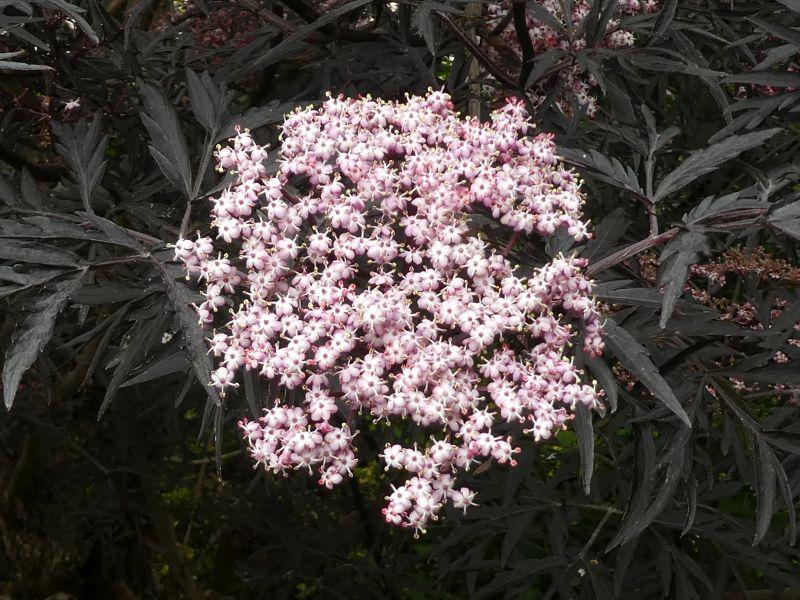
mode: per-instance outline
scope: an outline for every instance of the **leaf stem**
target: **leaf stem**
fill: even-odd
[[[590,277],[648,249],[659,245],[665,243],[675,237],[679,232],[681,228],[675,227],[657,235],[652,236],[628,246],[610,255],[591,265],[587,269],[587,273]]]
[[[502,257],[507,257],[517,242],[521,235],[521,231],[515,231],[510,238],[506,244],[501,252]]]
[[[535,57],[535,50],[530,35],[526,19],[526,0],[513,0],[512,7],[514,25],[516,36],[522,50],[522,66],[519,76],[519,86],[520,90],[524,90],[529,75],[532,70]]]
[[[655,204],[652,202],[648,202],[647,209],[649,221],[649,225],[650,237],[658,236],[658,231],[659,229],[657,217],[655,210]]]
[[[479,46],[453,19],[450,15],[441,11],[435,11],[439,18],[444,22],[466,47],[470,52],[498,82],[509,88],[514,89],[518,87],[517,82],[506,73],[487,55],[483,52]]]

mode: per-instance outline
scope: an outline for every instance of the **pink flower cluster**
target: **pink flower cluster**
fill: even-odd
[[[585,383],[567,353],[580,328],[586,353],[602,353],[601,320],[580,258],[561,256],[524,276],[478,232],[478,216],[493,218],[518,233],[548,235],[562,228],[578,241],[587,238],[587,225],[580,216],[583,199],[575,174],[559,164],[550,135],[527,136],[530,126],[522,105],[512,100],[486,123],[458,117],[447,94],[434,91],[423,97],[408,97],[405,103],[330,97],[318,108],[299,109],[285,117],[277,173],[271,175],[263,164],[267,152],[244,131],[217,152],[218,169],[236,172],[235,184],[212,202],[213,227],[230,252],[215,255],[211,238],[179,239],[174,250],[189,272],[206,282],[205,301],[197,307],[201,322],[211,324],[219,315],[226,323],[211,339],[211,351],[219,362],[211,383],[225,393],[241,370],[253,371],[286,390],[301,390],[301,402],[276,401],[258,421],[240,423],[255,462],[278,474],[295,469],[317,469],[321,484],[331,488],[350,473],[357,461],[352,428],[358,413],[377,422],[411,421],[411,440],[388,445],[381,456],[387,468],[405,470],[411,477],[392,491],[383,512],[388,522],[422,531],[447,502],[464,509],[473,503],[474,491],[456,485],[457,472],[485,459],[514,466],[515,448],[510,437],[492,432],[499,423],[516,423],[537,440],[546,439],[565,426],[577,404],[599,407],[599,391]]]
[[[583,67],[575,60],[571,60],[568,65],[558,71],[558,75],[562,80],[566,89],[570,90],[588,116],[592,117],[597,113],[598,103],[593,91],[598,83],[591,74],[584,71]],[[585,38],[571,42],[560,32],[535,17],[533,13],[528,13],[526,19],[529,35],[537,56],[550,50],[559,49],[571,54],[583,49],[586,44]],[[594,45],[598,47],[619,48],[633,47],[635,41],[634,34],[628,30],[621,28],[619,19],[609,19],[604,35]],[[654,12],[658,6],[658,0],[618,0],[618,15],[630,16]],[[592,0],[576,0],[571,3],[572,8],[570,24],[573,29],[578,29],[590,13],[592,6]],[[487,28],[494,29],[499,26],[510,9],[510,0],[488,4],[487,9],[489,20]],[[522,52],[513,25],[510,21],[498,34],[505,44],[521,59]],[[563,26],[567,25],[562,3],[558,0],[542,0],[538,3]],[[536,106],[543,101],[553,84],[549,84],[546,90],[543,85],[533,89],[532,100]],[[562,95],[556,103],[562,111],[569,112],[570,108]]]

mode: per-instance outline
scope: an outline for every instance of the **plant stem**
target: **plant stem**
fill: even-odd
[[[674,227],[661,234],[649,237],[645,239],[630,245],[610,255],[591,265],[587,269],[587,273],[590,277],[648,249],[659,245],[665,243],[675,237],[679,233],[680,228]]]

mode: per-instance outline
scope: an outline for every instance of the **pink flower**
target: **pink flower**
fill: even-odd
[[[205,301],[197,307],[200,321],[217,325],[209,350],[219,363],[210,383],[223,393],[236,385],[238,371],[252,371],[291,391],[292,402],[275,400],[259,420],[239,423],[254,461],[271,472],[316,471],[320,485],[331,489],[351,474],[358,461],[351,424],[358,413],[377,422],[409,420],[430,433],[431,443],[419,448],[406,439],[387,446],[380,456],[386,467],[411,475],[390,493],[383,513],[387,522],[422,532],[449,501],[463,511],[474,504],[475,492],[456,485],[458,473],[488,459],[513,467],[518,450],[512,437],[499,437],[493,430],[497,422],[514,423],[518,434],[546,440],[566,424],[578,403],[600,408],[600,393],[586,384],[568,353],[581,329],[585,352],[596,356],[602,351],[601,320],[579,257],[560,256],[524,277],[504,255],[474,233],[472,216],[487,213],[516,232],[545,235],[561,229],[579,241],[589,234],[579,212],[584,199],[574,174],[559,163],[551,135],[525,136],[531,128],[522,105],[512,100],[486,123],[461,119],[444,92],[433,92],[402,103],[330,97],[320,108],[298,109],[285,118],[276,176],[268,175],[263,163],[267,151],[241,130],[228,146],[217,150],[218,168],[237,173],[232,187],[213,199],[212,224],[225,253],[215,251],[213,239],[177,240],[174,257],[205,284]]]

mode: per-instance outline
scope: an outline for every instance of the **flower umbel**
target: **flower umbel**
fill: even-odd
[[[354,423],[358,414],[380,421],[411,420],[416,438],[387,446],[381,456],[387,468],[405,470],[411,477],[390,492],[383,513],[387,522],[422,531],[448,501],[461,510],[474,504],[474,491],[456,484],[458,472],[487,459],[513,466],[518,449],[510,437],[495,434],[497,424],[510,423],[537,439],[547,439],[566,424],[578,403],[597,409],[600,394],[573,364],[568,353],[575,336],[582,335],[585,352],[596,356],[602,352],[601,320],[580,258],[561,256],[523,277],[505,254],[480,236],[478,219],[491,218],[521,235],[549,235],[561,228],[577,242],[587,237],[587,223],[580,219],[583,199],[576,175],[559,163],[551,135],[527,136],[531,128],[523,107],[515,100],[493,113],[488,123],[458,116],[446,94],[434,90],[424,97],[409,97],[403,102],[329,97],[320,108],[299,109],[285,117],[277,173],[269,173],[263,163],[267,152],[244,130],[216,153],[219,169],[237,173],[235,184],[213,201],[213,225],[228,254],[218,253],[211,238],[180,239],[174,250],[189,272],[206,282],[205,301],[197,307],[201,323],[222,322],[211,339],[211,351],[218,361],[212,384],[225,393],[241,371],[254,371],[286,390],[302,390],[299,402],[275,401],[259,420],[239,423],[255,461],[276,474],[301,469],[319,473],[319,483],[330,488],[341,482],[357,464]]]

